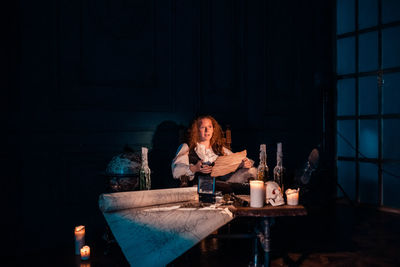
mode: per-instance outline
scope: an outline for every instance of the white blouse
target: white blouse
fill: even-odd
[[[184,175],[189,176],[189,179],[192,180],[194,179],[194,173],[190,170],[189,166],[189,147],[185,142],[179,146],[176,155],[172,162],[171,166],[173,178],[178,179]],[[201,160],[206,163],[213,163],[219,157],[211,148],[207,148],[203,145],[198,143],[194,150]],[[227,155],[232,154],[232,151],[224,147],[224,154]]]

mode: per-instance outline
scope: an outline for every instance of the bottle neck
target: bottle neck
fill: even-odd
[[[143,162],[142,164],[142,168],[148,168],[148,163],[147,162]]]
[[[267,163],[267,159],[265,151],[261,151],[259,157],[260,161],[260,165],[266,165]]]
[[[142,165],[140,166],[144,167],[148,167],[148,149],[146,147],[142,147]]]
[[[282,159],[283,155],[282,150],[282,143],[278,143],[277,146],[277,166],[282,166]]]
[[[141,163],[142,167],[148,167],[148,162],[147,155],[143,155],[142,158],[142,165]]]
[[[282,166],[282,156],[279,152],[277,155],[277,166]]]

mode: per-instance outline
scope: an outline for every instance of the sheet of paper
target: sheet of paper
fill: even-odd
[[[214,177],[222,176],[232,172],[236,171],[242,161],[247,156],[247,152],[248,151],[244,150],[243,151],[224,156],[219,156],[215,162],[215,165],[213,166],[211,176]]]

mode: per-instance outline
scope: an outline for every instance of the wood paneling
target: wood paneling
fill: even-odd
[[[115,109],[116,108],[129,111],[171,111],[173,98],[171,84],[171,29],[172,15],[170,3],[166,1],[145,1],[141,0],[129,1],[115,1],[111,2],[104,0],[102,1],[61,1],[57,7],[57,24],[58,28],[56,32],[57,44],[58,89],[55,101],[57,108]]]
[[[142,145],[150,148],[149,163],[153,173],[154,185],[159,188],[173,186],[170,170],[170,163],[179,144],[179,136],[195,114],[206,113],[214,115],[224,128],[228,123],[232,130],[233,148],[236,152],[246,148],[251,158],[258,159],[259,143],[267,143],[270,165],[274,165],[275,142],[284,141],[286,167],[294,166],[305,158],[309,149],[321,142],[322,136],[320,111],[322,111],[321,92],[331,87],[330,72],[332,62],[331,24],[333,20],[328,0],[325,5],[316,0],[305,3],[295,1],[195,0],[122,0],[52,1],[48,0],[43,2],[21,1],[20,32],[20,48],[21,64],[17,69],[14,65],[19,92],[10,94],[15,114],[6,123],[9,127],[6,135],[13,137],[16,151],[8,162],[18,162],[21,172],[18,183],[23,187],[21,201],[25,236],[32,239],[31,245],[45,247],[53,242],[68,243],[73,226],[86,222],[89,230],[101,225],[102,218],[97,209],[97,196],[104,187],[104,178],[99,173],[105,170],[107,163],[127,145],[138,151]],[[49,220],[56,224],[46,224],[50,232],[61,232],[41,242],[37,229]],[[46,207],[37,216],[35,209]],[[81,202],[85,209],[80,211]]]

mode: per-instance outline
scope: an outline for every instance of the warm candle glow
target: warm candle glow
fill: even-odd
[[[84,260],[88,260],[90,257],[90,247],[86,245],[87,246],[83,246],[80,250],[81,259]]]
[[[259,208],[264,206],[264,201],[265,197],[264,192],[265,194],[264,183],[265,182],[257,180],[253,180],[251,181],[250,182],[250,207],[255,207]]]
[[[298,205],[299,199],[299,189],[288,189],[287,191],[286,189],[287,203],[289,205]]]
[[[81,225],[80,226],[76,226],[75,229],[74,234],[75,232],[75,255],[79,255],[80,253],[80,249],[84,246],[85,242],[85,226]]]

